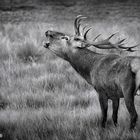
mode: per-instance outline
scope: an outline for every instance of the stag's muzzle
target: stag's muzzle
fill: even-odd
[[[47,48],[50,46],[50,38],[53,37],[53,32],[49,30],[45,32],[45,33],[47,40],[44,44],[44,47]]]

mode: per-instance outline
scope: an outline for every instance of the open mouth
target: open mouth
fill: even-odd
[[[44,46],[45,48],[49,48],[50,44],[51,43],[45,43]]]

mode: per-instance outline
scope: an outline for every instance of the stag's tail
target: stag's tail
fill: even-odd
[[[136,77],[135,78],[136,86],[136,90],[135,91],[136,95],[139,95],[140,97],[140,58],[138,58],[134,59],[131,63],[131,68],[134,73],[135,73]]]

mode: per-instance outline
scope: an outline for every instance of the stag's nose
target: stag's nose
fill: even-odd
[[[48,36],[52,36],[53,34],[53,32],[49,30],[45,32],[45,35]]]

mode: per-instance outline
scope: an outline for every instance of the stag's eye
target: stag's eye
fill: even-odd
[[[69,40],[69,37],[67,36],[62,36],[61,39]]]
[[[75,41],[80,41],[82,40],[78,38],[74,38]]]

